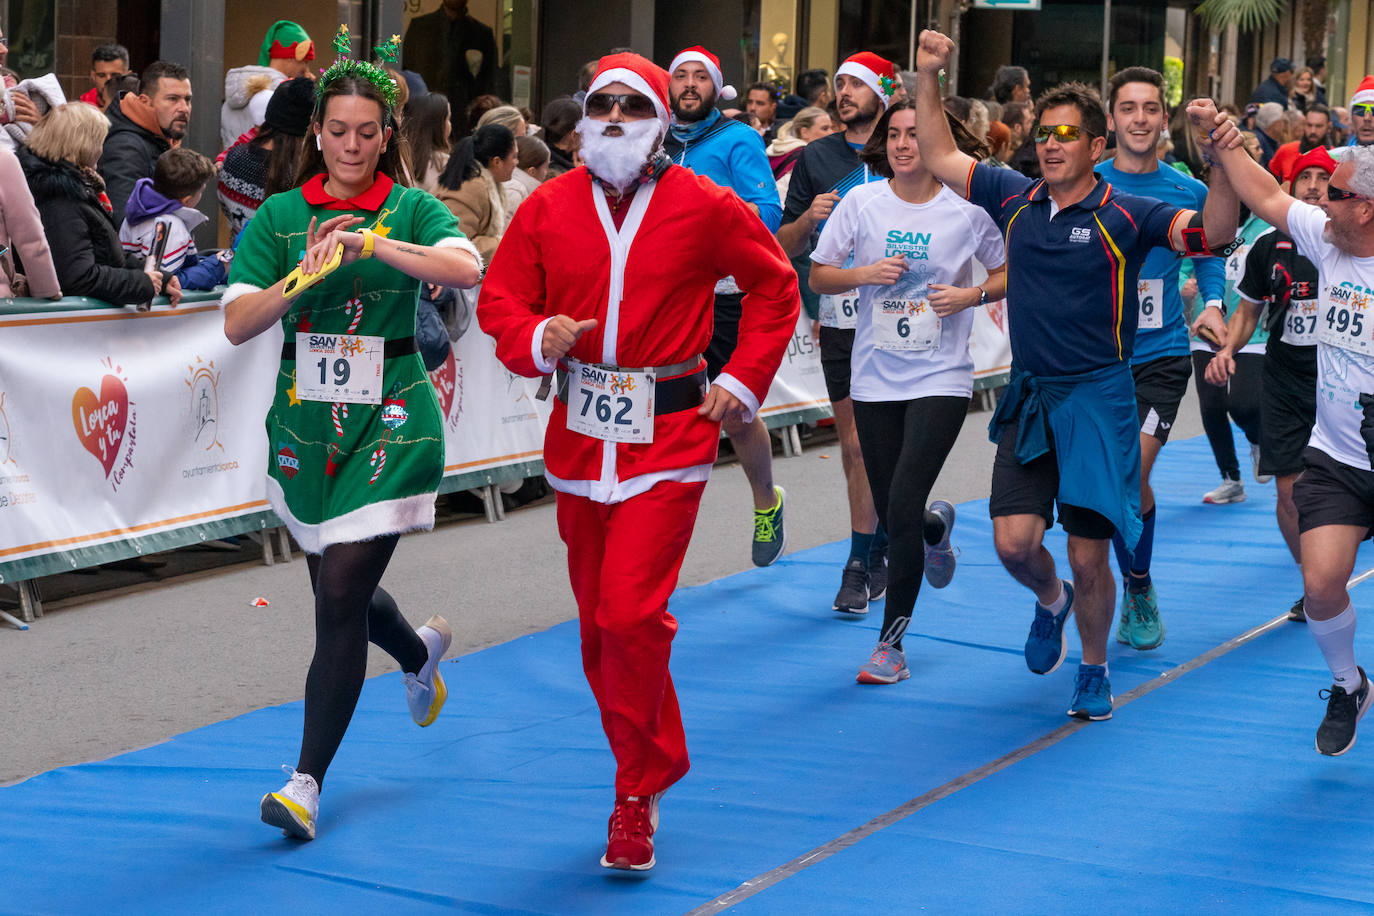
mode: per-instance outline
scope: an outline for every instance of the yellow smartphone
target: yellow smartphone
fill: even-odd
[[[312,274],[305,274],[299,266],[290,273],[286,279],[283,289],[283,297],[289,300],[314,285],[341,265],[344,248],[342,242],[337,247],[328,261],[316,272]]]

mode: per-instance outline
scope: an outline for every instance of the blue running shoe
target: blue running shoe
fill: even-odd
[[[955,519],[955,507],[946,500],[936,500],[930,504],[927,511],[940,517],[945,526],[944,535],[938,544],[924,546],[924,577],[932,588],[945,588],[953,578],[956,565],[956,557],[950,543],[950,539]]]
[[[1105,666],[1080,664],[1075,681],[1075,692],[1066,715],[1080,719],[1099,721],[1111,719],[1114,700],[1112,696]]]
[[[1031,672],[1039,674],[1051,674],[1062,664],[1067,654],[1067,640],[1064,629],[1073,605],[1073,586],[1065,580],[1063,584],[1067,598],[1065,608],[1056,616],[1036,602],[1033,621],[1025,645],[1024,653],[1027,665]]]

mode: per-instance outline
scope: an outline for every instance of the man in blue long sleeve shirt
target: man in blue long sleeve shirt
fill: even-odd
[[[778,193],[761,138],[749,125],[725,117],[714,107],[717,97],[726,100],[736,97],[733,87],[723,85],[718,58],[703,48],[695,46],[679,53],[670,64],[670,102],[674,118],[664,147],[675,163],[689,168],[725,188],[733,189],[773,233],[777,230],[783,215]],[[773,484],[771,439],[763,420],[757,415],[749,423],[725,422],[723,426],[751,486],[754,503],[754,532],[751,558],[756,566],[769,566],[784,551],[783,489]],[[714,334],[705,354],[709,378],[717,376],[736,348],[743,296],[731,276],[716,284]]]
[[[1116,639],[1138,650],[1154,649],[1163,642],[1165,634],[1149,572],[1155,529],[1155,499],[1149,481],[1152,468],[1176,418],[1191,372],[1189,331],[1179,290],[1180,256],[1169,247],[1155,247],[1147,256],[1137,280],[1138,321],[1131,363],[1140,429],[1140,499],[1142,534],[1132,553],[1119,532],[1112,539],[1125,589]],[[1171,168],[1161,168],[1155,149],[1168,120],[1163,75],[1146,67],[1130,67],[1118,73],[1109,84],[1109,127],[1116,132],[1116,158],[1096,167],[1097,173],[1119,191],[1136,197],[1151,198],[1185,209],[1202,210],[1207,194],[1206,185]],[[1211,328],[1218,341],[1225,341],[1224,321],[1225,265],[1219,257],[1195,260],[1198,286],[1207,305],[1197,322]]]

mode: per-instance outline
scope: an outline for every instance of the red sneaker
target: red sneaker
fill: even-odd
[[[662,792],[649,796],[628,796],[617,800],[608,824],[608,840],[606,853],[601,859],[601,866],[608,868],[639,871],[651,869],[655,864],[654,847],[652,838],[658,823],[658,805]]]

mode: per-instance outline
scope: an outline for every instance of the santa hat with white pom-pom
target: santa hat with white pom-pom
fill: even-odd
[[[733,86],[724,84],[719,59],[713,54],[701,46],[692,46],[682,51],[674,57],[668,70],[670,77],[683,63],[696,62],[701,63],[706,69],[712,80],[717,97],[724,102],[737,98],[737,92]]]

